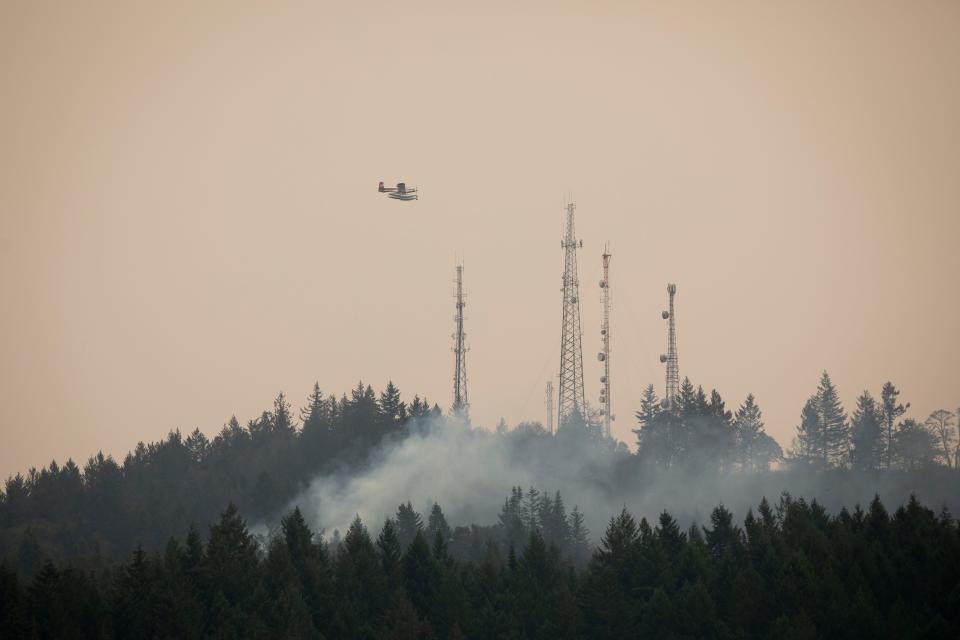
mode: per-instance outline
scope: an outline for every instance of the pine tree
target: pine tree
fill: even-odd
[[[635,546],[639,539],[639,531],[637,523],[630,513],[624,508],[618,516],[611,517],[606,531],[601,540],[595,556],[599,565],[612,567],[619,571],[629,571],[628,565],[634,562]]]
[[[331,568],[329,554],[322,540],[314,542],[314,535],[304,518],[298,506],[294,510],[281,519],[281,530],[285,547],[292,567],[295,572],[297,591],[311,615],[312,624],[319,629],[327,629],[330,623],[330,612],[333,601]],[[288,604],[295,613],[299,611],[299,601],[295,594],[287,593]]]
[[[794,449],[794,457],[815,464],[821,468],[840,467],[845,466],[849,459],[850,443],[850,434],[845,413],[840,402],[838,394],[828,374],[824,371],[816,393],[805,404],[801,417],[801,423],[797,430],[797,445]]]
[[[59,637],[69,621],[64,619],[64,612],[59,608],[61,574],[52,561],[47,560],[35,576],[27,592],[28,600],[28,615],[32,623],[34,637],[45,638],[54,638]]]
[[[195,464],[199,464],[203,462],[209,451],[210,443],[208,439],[199,429],[195,429],[185,441],[184,443],[188,451],[191,462]],[[71,465],[73,461],[68,461]]]
[[[370,637],[373,632],[373,623],[384,611],[388,602],[387,585],[381,563],[369,534],[358,515],[351,524],[338,549],[334,570],[334,583],[338,598],[332,626],[331,637]]]
[[[894,430],[900,417],[905,414],[910,404],[903,405],[898,402],[899,390],[889,381],[884,384],[881,392],[880,415],[883,430],[882,434],[883,440],[882,446],[884,455],[885,469],[891,469],[894,461]]]
[[[301,422],[303,426],[300,440],[303,449],[304,465],[306,469],[315,469],[317,464],[327,456],[332,445],[332,433],[334,429],[332,405],[335,405],[335,398],[325,399],[320,389],[319,384],[315,383],[307,402],[307,406],[301,410]]]
[[[498,517],[499,525],[503,538],[504,546],[517,546],[521,544],[527,533],[525,521],[522,513],[523,505],[523,492],[521,487],[512,487],[510,496],[506,499]]]
[[[382,427],[386,434],[405,422],[407,415],[407,409],[405,404],[400,399],[400,393],[392,381],[389,381],[385,391],[382,392],[379,399],[379,406],[381,411]]]
[[[649,438],[651,433],[650,429],[654,424],[657,417],[661,411],[660,401],[651,383],[645,389],[641,398],[640,408],[636,413],[636,418],[640,428],[632,430],[636,437],[636,444],[638,453],[645,448],[645,439]]]
[[[706,410],[706,400],[701,387],[700,392],[700,397],[698,402],[697,390],[687,376],[681,383],[676,401],[671,409],[680,414],[685,418],[704,414]]]
[[[535,487],[530,487],[522,503],[520,516],[526,529],[529,532],[540,528],[541,523],[539,518],[541,493]]]
[[[852,416],[851,423],[851,460],[853,468],[865,471],[873,471],[880,468],[883,442],[881,428],[881,417],[876,402],[870,393],[866,390],[857,398],[857,407]]]
[[[683,548],[686,538],[685,533],[681,531],[678,523],[667,511],[663,511],[659,517],[657,526],[654,530],[655,538],[666,553],[668,561],[673,561],[678,557]]]
[[[452,536],[452,532],[446,520],[442,510],[439,504],[435,503],[432,507],[431,512],[428,518],[428,523],[427,528],[431,539],[435,537],[439,534],[445,542],[449,542]]]
[[[274,402],[274,409],[270,417],[270,423],[273,430],[278,433],[288,434],[292,434],[296,428],[291,411],[290,403],[286,400],[285,396],[281,391]]]
[[[558,490],[552,499],[546,495],[542,498],[539,518],[543,535],[547,543],[556,545],[559,549],[567,549],[569,542],[570,533],[564,502]]]
[[[816,396],[811,396],[806,402],[801,413],[801,421],[796,429],[797,433],[791,453],[792,457],[808,464],[814,464],[821,459],[822,442],[823,438],[819,410]]]
[[[205,591],[212,597],[221,594],[228,606],[240,606],[252,596],[257,585],[259,572],[258,546],[254,538],[250,533],[236,506],[231,503],[223,513],[218,523],[210,527],[210,533],[203,564]]]
[[[377,541],[381,562],[389,590],[393,591],[399,587],[401,575],[401,559],[403,554],[397,531],[397,527],[393,519],[387,517]]]
[[[432,550],[433,555],[436,561],[442,565],[447,563],[450,559],[449,554],[449,549],[448,540],[439,529],[434,534]]]
[[[0,629],[4,629],[11,639],[28,638],[28,625],[26,601],[24,592],[20,585],[17,573],[13,568],[8,565],[6,559],[0,559]]]
[[[714,559],[718,560],[726,553],[738,552],[742,544],[742,534],[739,528],[734,525],[732,513],[720,504],[711,512],[711,529],[704,528],[704,533],[709,550]]]
[[[141,545],[137,545],[130,562],[120,571],[116,583],[116,593],[114,605],[115,624],[118,635],[122,637],[144,637],[155,632],[169,621],[161,616],[158,607],[162,596],[158,592],[156,563],[148,558]]]
[[[749,470],[756,470],[764,465],[760,460],[758,446],[761,436],[764,432],[764,425],[760,409],[756,403],[753,394],[749,394],[741,406],[737,411],[733,423],[738,461],[742,469]]]
[[[840,467],[844,466],[849,458],[849,428],[847,424],[846,415],[839,400],[839,396],[828,374],[824,372],[821,378],[821,382],[817,394],[822,427],[824,459],[829,466]]]
[[[413,540],[416,535],[423,527],[421,515],[413,509],[412,505],[409,501],[405,504],[399,505],[395,520],[396,520],[398,537],[401,548],[405,550]]]
[[[409,407],[409,416],[413,419],[417,419],[422,417],[427,414],[429,410],[429,406],[426,402],[422,401],[419,395],[415,395]]]
[[[570,555],[576,567],[584,567],[590,555],[589,532],[584,523],[584,517],[576,504],[569,517],[569,525],[571,550]]]
[[[403,571],[405,588],[415,609],[420,617],[429,619],[434,612],[438,596],[438,591],[440,579],[440,569],[422,532],[418,530],[403,558]]]

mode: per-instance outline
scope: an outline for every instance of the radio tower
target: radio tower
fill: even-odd
[[[565,266],[562,280],[563,304],[563,312],[557,422],[559,428],[575,410],[582,414],[585,421],[585,395],[583,381],[582,342],[578,288],[577,260],[576,255],[577,248],[582,246],[582,241],[578,242],[575,236],[574,219],[575,204],[571,202],[566,205],[566,232],[560,246],[565,250]]]
[[[455,366],[452,410],[454,415],[462,417],[465,421],[469,422],[469,406],[467,388],[466,355],[467,348],[465,341],[463,309],[465,305],[462,282],[463,265],[456,265],[456,300],[455,333],[451,335],[454,339]]]
[[[671,408],[679,392],[679,376],[676,337],[674,299],[676,291],[676,285],[671,283],[666,286],[669,296],[669,310],[662,311],[662,318],[668,320],[668,354],[660,356],[660,361],[666,364],[666,390],[662,403],[665,408]]]
[[[546,399],[547,421],[547,429],[548,433],[553,433],[554,429],[553,410],[553,382],[549,380],[546,384]]]
[[[610,336],[609,313],[610,298],[609,265],[611,255],[607,245],[602,256],[603,277],[599,284],[602,290],[603,313],[601,331],[603,349],[598,355],[599,359],[603,365],[603,375],[600,380],[602,387],[599,401],[601,406],[601,415],[603,419],[603,434],[606,439],[610,437],[611,422],[614,418],[611,414],[610,350]]]

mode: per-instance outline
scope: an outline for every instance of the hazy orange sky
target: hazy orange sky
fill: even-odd
[[[409,400],[416,391],[447,408],[451,400],[454,263],[465,259],[469,389],[475,423],[544,419],[544,384],[559,366],[562,196],[572,190],[577,211],[587,397],[595,401],[599,390],[600,255],[605,241],[611,244],[614,434],[630,442],[641,388],[652,381],[662,393],[666,282],[676,282],[680,374],[721,392],[732,410],[752,391],[764,412],[768,431],[787,446],[804,400],[827,369],[851,412],[856,394],[894,380],[915,417],[960,405],[960,10],[958,2],[540,3],[262,3],[6,2],[0,6],[0,476],[70,456],[81,461],[100,448],[117,456],[176,427],[214,434],[234,412],[243,422],[267,408],[279,390],[300,405],[315,382],[338,395],[362,379],[380,390],[391,377]],[[387,200],[374,191],[379,180],[417,184],[423,199],[411,204]]]

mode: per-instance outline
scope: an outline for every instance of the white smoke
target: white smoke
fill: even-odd
[[[469,427],[455,420],[438,418],[416,427],[403,439],[381,444],[360,470],[341,466],[336,471],[319,476],[287,507],[299,506],[315,530],[343,531],[358,514],[369,529],[378,530],[386,518],[394,515],[399,504],[409,501],[424,517],[433,503],[440,504],[450,525],[496,524],[499,511],[512,486],[534,487],[552,494],[561,491],[568,512],[578,503],[583,511],[587,504],[607,506],[605,491],[591,486],[582,473],[595,465],[595,455],[572,457],[557,455],[556,447],[524,457],[528,448],[519,444],[520,434],[503,435]]]
[[[630,512],[653,522],[663,510],[669,511],[685,527],[693,523],[708,524],[711,510],[722,503],[740,520],[765,497],[774,505],[783,492],[819,502],[832,512],[859,504],[866,506],[877,492],[891,511],[908,499],[911,491],[935,511],[945,504],[956,512],[957,496],[948,488],[951,483],[933,473],[865,475],[848,472],[772,471],[768,472],[700,475],[686,473],[648,474],[637,468],[637,461],[623,450],[586,440],[566,440],[556,436],[492,433],[445,418],[436,418],[411,428],[404,439],[382,443],[361,467],[344,466],[315,478],[283,511],[299,507],[315,531],[323,531],[328,538],[335,529],[343,532],[357,515],[375,535],[387,517],[395,515],[398,505],[409,501],[425,518],[433,502],[441,505],[449,525],[493,525],[513,485],[562,495],[568,514],[578,504],[595,544],[599,541],[610,517],[626,507]]]

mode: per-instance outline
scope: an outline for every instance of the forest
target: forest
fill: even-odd
[[[298,413],[281,393],[270,409],[243,425],[233,416],[211,440],[198,430],[139,445],[120,462],[100,452],[81,467],[71,460],[9,476],[0,495],[0,625],[7,637],[553,637],[945,637],[958,634],[960,531],[950,512],[956,505],[958,437],[955,413],[941,409],[922,419],[911,418],[893,383],[883,384],[878,400],[865,391],[848,417],[826,372],[799,414],[796,436],[785,450],[766,433],[760,406],[751,394],[733,411],[719,394],[684,380],[677,398],[664,404],[650,385],[640,397],[633,447],[601,437],[595,413],[575,413],[551,434],[539,422],[480,429],[418,396],[406,403],[392,382],[379,394],[363,382],[339,398],[315,388]]]
[[[437,504],[426,523],[405,504],[373,534],[358,516],[341,539],[323,542],[296,509],[282,518],[280,531],[263,547],[255,540],[235,506],[229,505],[203,538],[194,527],[182,538],[171,538],[161,551],[147,552],[139,545],[122,563],[93,572],[71,563],[44,562],[31,582],[24,584],[5,562],[0,565],[0,626],[6,638],[589,638],[948,638],[960,633],[960,531],[949,513],[936,514],[913,499],[890,515],[880,501],[832,516],[819,505],[783,496],[774,507],[765,500],[738,525],[722,505],[714,509],[707,525],[682,529],[667,511],[651,523],[624,510],[612,517],[588,561],[584,538],[573,531],[577,519],[550,521],[552,509],[534,513],[524,508],[522,491],[507,498],[503,513],[526,539],[520,547],[511,543],[506,554],[469,531],[451,532]],[[459,535],[468,539],[471,559],[458,559],[450,548]]]

